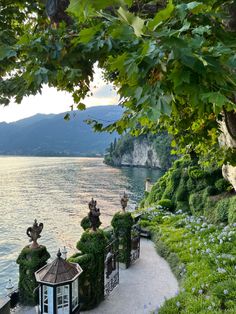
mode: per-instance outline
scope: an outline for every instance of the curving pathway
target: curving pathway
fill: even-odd
[[[96,308],[82,313],[87,314],[140,314],[155,313],[165,300],[174,296],[178,290],[178,283],[167,262],[157,254],[153,242],[145,239],[141,239],[141,252],[139,260],[128,269],[120,269],[120,283],[106,299]],[[18,314],[31,314],[36,313],[35,308],[17,308],[14,312]]]
[[[136,263],[126,270],[120,269],[120,283],[106,299],[97,308],[81,313],[94,314],[141,314],[154,312],[162,305],[165,300],[174,296],[178,290],[178,283],[167,262],[157,254],[153,242],[145,239],[141,239],[141,250],[140,259],[136,261]]]

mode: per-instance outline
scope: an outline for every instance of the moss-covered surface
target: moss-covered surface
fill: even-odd
[[[127,268],[130,266],[131,246],[131,230],[134,223],[131,213],[127,212],[117,212],[113,217],[111,224],[114,229],[114,233],[116,238],[119,239],[119,260],[120,262],[125,264]]]
[[[227,222],[231,223],[236,221],[236,195],[232,192],[232,188],[228,182],[224,179],[222,177],[221,169],[214,168],[210,167],[205,169],[198,165],[196,160],[191,160],[188,156],[174,162],[173,167],[168,170],[156,183],[142,202],[141,207],[151,206],[153,204],[157,204],[173,212],[180,210],[195,215],[205,215],[208,219],[214,223],[221,222]]]
[[[180,291],[175,297],[165,302],[163,306],[159,309],[158,314],[228,314],[232,314],[236,313],[236,230],[236,224],[224,225],[223,223],[219,224],[211,224],[204,216],[199,217],[180,213],[176,214],[168,212],[164,209],[156,207],[143,213],[140,224],[151,230],[152,234],[152,238],[156,246],[157,252],[167,260],[180,282]]]
[[[104,257],[106,245],[108,244],[108,240],[106,234],[103,230],[99,229],[95,232],[91,230],[87,230],[82,234],[81,238],[77,244],[77,248],[81,251],[69,258],[70,262],[80,263],[79,264],[83,270],[83,272],[80,277],[80,290],[81,310],[88,310],[96,307],[104,298]]]
[[[45,265],[50,256],[45,246],[38,246],[40,248],[32,249],[27,245],[21,252],[16,262],[19,264],[19,291],[20,303],[26,305],[30,305],[32,306],[38,304],[38,293],[37,289],[36,289],[38,285],[35,278],[35,272]]]

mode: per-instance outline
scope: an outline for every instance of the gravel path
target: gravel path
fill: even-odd
[[[82,313],[87,314],[145,314],[155,312],[165,300],[174,296],[178,290],[178,283],[166,261],[157,254],[153,242],[145,239],[141,239],[141,250],[140,259],[128,269],[120,269],[120,283],[106,299],[96,308]],[[24,308],[23,309],[19,309],[14,313],[21,314],[31,314],[36,313],[34,308]]]

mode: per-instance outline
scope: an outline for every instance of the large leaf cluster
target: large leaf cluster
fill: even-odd
[[[73,17],[73,23],[69,26],[62,22],[56,26],[50,22],[43,10],[43,2],[37,1],[16,2],[16,7],[9,1],[4,4],[3,9],[7,11],[1,24],[0,41],[1,45],[0,62],[0,69],[2,76],[0,83],[0,102],[7,105],[12,97],[19,103],[25,95],[36,94],[46,84],[71,92],[80,110],[85,108],[81,101],[89,92],[89,85],[93,77],[93,66],[96,61],[104,70],[104,77],[117,86],[120,97],[120,104],[126,108],[122,118],[110,126],[104,127],[95,121],[89,121],[98,130],[116,130],[120,133],[129,128],[136,135],[150,130],[154,132],[164,127],[175,136],[177,147],[197,150],[200,155],[210,151],[206,148],[218,149],[218,137],[220,133],[217,121],[221,120],[223,109],[227,111],[235,110],[235,101],[234,92],[236,83],[235,70],[236,63],[235,42],[235,33],[228,27],[231,16],[230,7],[234,1],[209,0],[205,1],[158,1],[160,10],[153,12],[153,2],[143,1],[139,6],[137,1],[123,0],[112,1],[108,0],[98,1],[71,0],[67,13]],[[220,154],[222,162],[226,160],[230,155]]]

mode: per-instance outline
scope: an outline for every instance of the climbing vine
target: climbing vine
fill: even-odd
[[[38,293],[37,289],[38,284],[35,278],[35,272],[45,265],[50,256],[45,246],[40,246],[36,249],[32,249],[26,246],[21,252],[16,262],[20,265],[19,268],[19,286],[18,284],[19,291],[20,303],[27,305],[34,305],[38,304]]]
[[[123,213],[124,212],[117,212],[113,217],[111,224],[114,229],[114,232],[115,236],[119,241],[119,260],[120,262],[125,264],[128,269],[129,265],[130,267],[131,244],[131,230],[134,223],[132,218],[131,213],[127,212]]]
[[[77,248],[81,251],[69,258],[69,261],[78,263],[84,271],[80,277],[80,290],[81,310],[88,310],[93,308],[97,306],[104,298],[104,262],[105,248],[108,242],[108,240],[103,230],[98,230],[95,232],[90,230],[86,230],[82,235],[80,239],[77,244]]]

